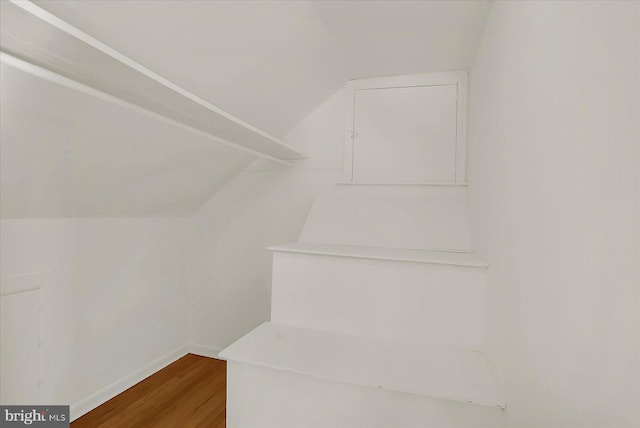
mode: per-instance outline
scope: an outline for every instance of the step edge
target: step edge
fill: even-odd
[[[302,368],[290,367],[296,364],[291,362],[266,361],[255,355],[255,346],[251,352],[254,357],[248,356],[242,351],[242,346],[246,344],[246,341],[253,342],[266,331],[267,335],[271,334],[270,329],[274,329],[281,334],[294,331],[301,332],[305,334],[328,334],[332,336],[342,336],[342,338],[362,338],[358,336],[353,336],[293,326],[266,321],[261,324],[243,336],[220,352],[218,357],[230,361],[322,379],[348,384],[377,389],[381,389],[432,398],[443,399],[504,409],[506,407],[504,393],[502,386],[492,367],[480,350],[456,349],[460,352],[476,354],[483,362],[484,368],[491,378],[489,391],[477,391],[466,396],[462,394],[449,395],[445,393],[423,392],[411,387],[406,388],[395,386],[385,386],[363,379],[346,379],[339,375],[334,375],[313,371],[313,367]],[[398,345],[399,343],[370,338],[374,342]],[[474,395],[489,395],[487,399],[473,399]],[[444,349],[455,350],[456,348],[439,346],[433,349]]]
[[[399,187],[401,186],[414,187],[468,187],[468,182],[356,182],[342,181],[334,184],[341,186],[390,186]]]
[[[336,251],[332,251],[328,249],[311,249],[295,248],[294,245],[300,242],[269,245],[267,249],[274,252],[281,252],[305,254],[312,254],[328,256],[354,258],[376,260],[383,260],[404,262],[447,265],[476,268],[488,268],[489,264],[481,261],[473,262],[468,262],[453,260],[422,259],[415,257],[393,257],[370,254],[347,254],[343,252]],[[376,248],[374,247],[350,246],[334,244],[336,246],[347,247],[356,249],[361,248]],[[444,250],[412,250],[415,251],[430,251],[444,253],[449,252]],[[471,254],[464,252],[458,252],[448,251],[454,254]],[[314,245],[313,243],[303,243],[305,244]],[[331,244],[317,244],[320,245],[333,245]]]
[[[451,396],[444,394],[428,394],[415,391],[411,391],[392,387],[393,386],[374,385],[356,381],[342,379],[336,376],[330,376],[282,366],[277,364],[269,364],[233,356],[228,354],[224,349],[218,356],[228,361],[251,365],[265,368],[280,371],[326,380],[347,384],[360,386],[374,389],[378,389],[421,396],[431,398],[448,400],[502,409],[506,408],[505,400],[501,398],[493,401],[479,400],[474,400],[467,398]]]

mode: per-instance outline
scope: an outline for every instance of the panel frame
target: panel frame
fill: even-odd
[[[49,299],[48,293],[50,292],[47,282],[51,281],[52,277],[51,272],[39,272],[35,273],[25,274],[2,278],[0,278],[0,299],[25,293],[37,292],[38,304],[36,310],[38,318],[36,322],[38,326],[38,330],[37,345],[39,354],[37,358],[38,362],[38,397],[32,400],[32,404],[44,404],[48,402],[53,398],[51,390],[52,386],[48,374],[48,365],[51,363],[46,360],[51,357],[49,353],[50,338],[45,337],[51,335],[51,323],[49,323],[48,309],[45,301]],[[6,404],[6,397],[2,397],[3,404]]]
[[[456,135],[455,158],[455,181],[451,183],[410,183],[414,184],[466,184],[466,135],[468,84],[468,71],[452,71],[447,72],[371,78],[354,80],[349,81],[346,86],[346,110],[345,133],[344,166],[344,182],[351,184],[400,184],[391,182],[387,183],[358,182],[354,178],[354,137],[356,132],[355,125],[355,97],[358,90],[402,88],[432,86],[455,85],[457,90],[456,111]]]

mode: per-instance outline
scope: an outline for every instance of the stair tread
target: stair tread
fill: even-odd
[[[331,244],[324,244],[301,242],[292,242],[294,243],[281,244],[269,246],[268,249],[275,251],[312,254],[384,260],[454,265],[486,268],[488,264],[474,254],[461,252],[452,252],[428,250],[384,248]]]
[[[346,181],[335,183],[338,185],[361,186],[395,186],[412,187],[421,186],[444,187],[467,187],[469,183],[463,182],[364,182]]]
[[[326,379],[388,390],[504,408],[504,398],[495,376],[481,352],[417,344],[409,344],[315,330],[266,322],[261,325],[221,352],[220,357],[228,360]]]

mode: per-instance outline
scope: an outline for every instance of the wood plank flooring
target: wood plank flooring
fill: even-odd
[[[140,427],[198,427],[225,428],[226,382],[226,362],[219,360],[189,354],[161,370],[71,423],[71,428]]]

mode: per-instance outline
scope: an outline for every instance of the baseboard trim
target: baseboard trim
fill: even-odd
[[[96,392],[84,399],[71,405],[70,408],[70,416],[71,422],[75,420],[99,406],[143,380],[149,376],[169,365],[190,352],[190,346],[184,345],[177,348],[173,351],[157,359]]]
[[[219,353],[225,348],[223,347],[212,346],[193,343],[188,343],[187,348],[189,353],[201,356],[223,360],[226,359],[219,357]]]

